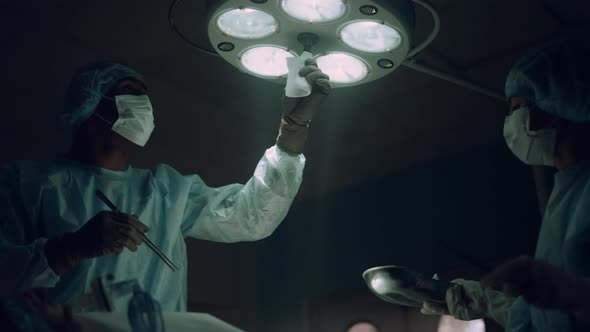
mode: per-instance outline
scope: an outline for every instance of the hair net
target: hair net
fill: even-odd
[[[516,96],[524,97],[533,102],[543,111],[564,119],[580,123],[590,122],[590,60],[590,38],[583,35],[576,34],[560,40],[527,55],[518,60],[509,73],[505,85],[505,93],[508,98]]]
[[[73,135],[83,122],[90,117],[92,113],[98,105],[104,95],[108,93],[118,83],[124,79],[129,78],[133,78],[143,82],[143,76],[133,69],[118,63],[110,62],[102,62],[87,65],[80,68],[72,80],[68,89],[66,96],[64,112],[61,117],[62,123],[70,135]]]

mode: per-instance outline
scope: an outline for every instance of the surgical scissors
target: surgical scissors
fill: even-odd
[[[162,252],[161,252],[159,248],[154,244],[151,241],[146,235],[141,232],[138,232],[141,238],[152,251],[167,265],[175,272],[181,270]],[[96,196],[104,203],[114,212],[121,213],[121,212],[106,196],[102,191],[98,190],[96,192]]]

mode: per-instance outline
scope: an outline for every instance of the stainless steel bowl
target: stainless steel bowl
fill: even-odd
[[[431,277],[407,268],[393,265],[375,267],[367,270],[362,274],[367,285],[372,292],[384,301],[395,304],[412,307],[422,307],[423,302],[445,303],[445,295],[448,288],[452,286],[450,282],[433,279]]]

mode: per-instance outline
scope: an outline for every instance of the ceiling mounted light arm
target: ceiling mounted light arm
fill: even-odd
[[[437,10],[427,2],[422,0],[411,0],[415,3],[421,6],[427,10],[431,14],[433,21],[433,28],[431,32],[427,38],[423,42],[416,46],[408,52],[407,57],[409,59],[413,57],[424,49],[435,39],[438,34],[440,30],[440,17]]]
[[[411,0],[415,3],[428,10],[432,17],[433,21],[433,29],[427,38],[408,52],[406,59],[402,64],[404,66],[420,72],[446,81],[495,99],[505,102],[506,100],[502,94],[496,92],[482,87],[478,85],[449,74],[416,62],[414,59],[415,55],[424,50],[436,37],[440,29],[440,17],[436,9],[424,0]]]
[[[405,61],[402,65],[425,74],[438,78],[465,88],[487,96],[506,103],[506,98],[501,94],[491,90],[482,87],[478,85],[456,77],[450,74],[434,69],[422,64],[420,64],[414,61]]]

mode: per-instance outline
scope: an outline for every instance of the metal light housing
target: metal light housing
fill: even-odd
[[[246,73],[281,84],[286,82],[286,57],[299,55],[304,51],[304,47],[298,40],[298,36],[303,33],[310,33],[318,36],[319,40],[310,51],[318,63],[319,68],[330,76],[333,87],[342,87],[363,84],[380,78],[390,73],[403,63],[411,51],[415,20],[413,0],[365,0],[357,1],[335,0],[228,0],[217,2],[209,14],[208,23],[208,33],[211,44],[224,59]],[[255,54],[260,47],[267,51],[259,51],[261,59],[256,59]],[[237,28],[228,27],[228,22],[234,22]],[[253,17],[259,17],[261,21],[252,20]],[[281,51],[265,53],[272,49]],[[240,13],[244,13],[244,18],[240,18]],[[277,62],[285,61],[284,65]]]

